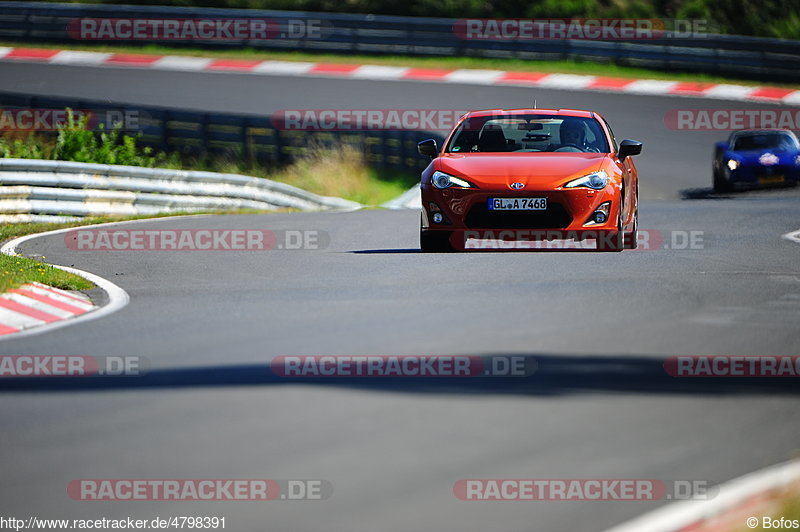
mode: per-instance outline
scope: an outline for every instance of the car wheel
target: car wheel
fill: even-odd
[[[719,169],[715,168],[713,175],[713,187],[715,192],[720,193],[730,192],[732,190],[732,186],[729,181],[725,178],[723,174]]]
[[[638,234],[638,205],[634,215],[634,229],[631,231],[627,231],[623,233],[623,249],[636,249],[638,244],[637,240]]]
[[[422,252],[429,253],[439,253],[455,251],[450,241],[450,238],[453,232],[445,231],[426,231],[420,230],[420,247]]]
[[[597,243],[597,249],[601,251],[619,252],[625,249],[625,244],[626,232],[622,231],[624,225],[622,215],[622,208],[619,209],[617,225],[618,231],[609,235],[608,237],[599,239]],[[620,205],[622,204],[621,200],[624,196],[624,189],[620,194]],[[635,234],[634,236],[633,242],[635,242]]]
[[[637,240],[638,232],[638,183],[637,181],[636,194],[634,199],[635,203],[633,226],[634,224],[633,230],[624,232],[623,237],[623,249],[636,249],[638,244]]]

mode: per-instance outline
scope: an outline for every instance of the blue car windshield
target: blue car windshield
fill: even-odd
[[[734,142],[733,151],[753,151],[764,150],[787,151],[794,150],[798,148],[796,140],[789,134],[779,132],[777,133],[763,133],[744,135],[737,137]]]

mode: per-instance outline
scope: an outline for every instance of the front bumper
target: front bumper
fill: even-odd
[[[600,232],[618,232],[617,222],[619,215],[619,189],[610,183],[605,189],[597,191],[585,188],[517,191],[451,188],[440,190],[429,185],[422,187],[422,229],[434,231],[484,231],[496,233],[500,230],[527,230],[534,235],[551,233],[551,238],[559,238],[557,234],[565,232],[580,238],[583,233],[594,235]],[[521,197],[548,198],[547,209],[542,211],[493,211],[488,208],[489,198],[517,198]],[[611,202],[611,208],[606,222],[602,224],[590,223],[590,219],[597,208],[604,202]],[[432,217],[435,212],[441,213],[443,220],[439,223],[434,222]]]
[[[732,184],[738,184],[756,186],[763,186],[789,184],[797,183],[800,179],[800,169],[794,166],[782,165],[765,166],[759,165],[743,165],[735,170],[730,170],[726,169],[726,176],[728,181]]]

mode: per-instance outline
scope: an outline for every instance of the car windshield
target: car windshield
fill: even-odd
[[[552,115],[529,114],[525,115],[485,116],[468,118],[461,123],[452,138],[447,148],[446,152],[578,152],[609,153],[609,146],[602,128],[597,120],[592,118]]]
[[[780,151],[787,151],[797,149],[797,142],[791,135],[781,132],[765,132],[767,133],[747,134],[736,137],[733,148],[734,151],[747,151],[764,150],[766,149]]]

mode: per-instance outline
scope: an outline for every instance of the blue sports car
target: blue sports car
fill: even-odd
[[[800,142],[792,131],[784,129],[762,129],[758,130],[743,130],[732,133],[728,141],[716,144],[713,166],[713,183],[715,192],[725,192],[733,190],[736,185],[762,186],[790,184],[795,185],[800,181]]]

